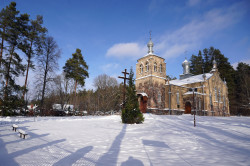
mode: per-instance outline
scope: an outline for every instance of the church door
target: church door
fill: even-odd
[[[185,105],[185,112],[183,113],[187,114],[191,114],[191,103],[190,102],[186,102]]]
[[[140,103],[140,110],[142,113],[146,113],[147,107],[147,100],[148,100],[147,96],[141,96]]]

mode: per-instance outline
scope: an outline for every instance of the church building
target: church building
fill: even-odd
[[[136,89],[138,97],[139,97],[140,109],[143,113],[149,112],[157,114],[191,114],[211,116],[230,116],[229,107],[228,90],[226,82],[221,79],[218,71],[216,61],[213,61],[213,67],[210,72],[198,75],[194,75],[190,73],[190,63],[186,58],[182,64],[183,70],[183,74],[180,75],[180,79],[172,80],[167,79],[166,74],[166,66],[165,59],[155,54],[153,50],[154,45],[150,37],[148,44],[148,53],[144,56],[137,60],[136,69]]]

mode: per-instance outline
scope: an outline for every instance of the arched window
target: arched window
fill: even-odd
[[[177,105],[180,105],[179,94],[180,93],[176,93]]]
[[[158,98],[157,96],[158,103],[161,103],[161,92],[158,92]]]
[[[223,94],[223,105],[225,108],[226,103],[225,105],[225,96]]]
[[[215,87],[214,91],[215,95],[215,101],[218,101],[217,94],[217,89]]]
[[[149,64],[150,63],[146,62],[146,72],[149,71]]]
[[[210,105],[212,105],[212,96],[210,92],[209,96],[210,100]]]
[[[199,110],[201,110],[201,101],[200,97],[198,101],[199,103],[198,102]]]
[[[143,73],[143,65],[141,63],[140,68],[140,73]]]
[[[219,102],[221,102],[221,92],[222,91],[218,90],[219,91],[218,98]]]
[[[155,61],[154,66],[154,72],[157,72],[157,63]]]
[[[161,74],[162,72],[162,64],[160,64],[160,70],[159,68]]]

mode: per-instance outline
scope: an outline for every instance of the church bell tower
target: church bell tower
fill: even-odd
[[[147,54],[141,58],[137,60],[136,69],[136,86],[137,94],[141,95],[139,94],[147,95],[147,110],[157,109],[162,108],[164,108],[164,86],[166,82],[166,66],[165,59],[155,54],[154,53],[153,49],[154,43],[152,42],[151,33],[150,34],[150,38],[148,44],[147,43],[148,50]]]

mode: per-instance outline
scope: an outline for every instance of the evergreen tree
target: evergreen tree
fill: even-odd
[[[16,10],[16,4],[15,2],[11,2],[8,7],[7,5],[6,8],[2,9],[0,13],[0,31],[1,43],[0,60],[0,67],[1,67],[3,56],[4,48],[5,50],[4,43],[8,37],[9,34],[8,33],[9,29],[13,28],[13,25],[16,20],[16,16],[18,15],[19,11]]]
[[[134,81],[134,75],[132,67],[130,70],[129,79],[128,85],[126,89],[126,98],[125,107],[122,111],[122,122],[125,123],[132,124],[137,123],[141,123],[145,120],[144,119],[143,115],[139,109],[138,98],[136,94],[136,91]]]
[[[237,67],[235,80],[236,84],[236,94],[237,112],[235,112],[235,114],[250,115],[250,66],[247,64],[240,62]]]
[[[25,54],[27,57],[27,65],[25,82],[24,87],[26,89],[27,85],[29,70],[30,68],[34,68],[34,65],[32,60],[35,55],[38,54],[41,49],[41,43],[47,30],[46,28],[42,26],[43,22],[43,17],[39,15],[36,18],[36,20],[31,20],[29,25],[26,26],[25,31],[23,31],[24,38],[21,43],[20,48]],[[23,99],[26,92],[26,90],[25,89],[23,93]]]
[[[73,55],[72,53],[72,58],[68,59],[66,62],[65,66],[63,68],[64,71],[66,75],[65,75],[68,79],[70,78],[74,80],[75,82],[75,86],[74,90],[75,96],[76,94],[76,89],[78,84],[81,84],[79,85],[84,86],[85,84],[85,79],[89,77],[88,68],[88,66],[85,61],[83,57],[80,49],[76,49],[76,51]]]
[[[212,61],[212,56],[210,51],[210,54],[207,48],[206,48],[204,49],[203,50],[203,60],[204,64],[203,62],[204,70],[205,73],[209,73],[211,70],[213,66]],[[200,50],[199,52],[201,52]]]
[[[20,11],[17,11],[15,7],[16,3],[11,3],[9,7],[8,6],[6,10],[8,17],[6,18],[10,19],[5,23],[4,33],[2,33],[2,38],[1,55],[3,52],[3,42],[5,41],[7,45],[6,46],[5,45],[6,51],[5,57],[1,57],[2,68],[1,73],[4,75],[5,79],[5,86],[3,86],[1,90],[2,96],[0,104],[3,111],[3,115],[8,115],[13,109],[17,109],[23,101],[19,98],[19,94],[22,89],[19,85],[16,84],[15,79],[17,77],[18,77],[24,73],[25,67],[22,63],[22,60],[18,54],[16,50],[17,50],[21,40],[22,40],[22,35],[23,27],[28,21],[28,15],[26,14],[22,14],[21,16],[17,16],[19,12]]]
[[[8,44],[6,57],[7,58],[3,59],[4,68],[3,73],[4,73],[6,82],[5,81],[6,87],[7,87],[10,80],[11,78],[13,82],[14,80],[14,78],[17,77],[24,72],[25,68],[26,67],[22,64],[22,60],[19,55],[16,51],[17,50],[20,43],[20,41],[22,38],[21,33],[22,35],[23,27],[26,23],[27,25],[28,19],[28,15],[26,14],[24,14],[19,17],[16,18],[12,23],[10,27],[7,32],[8,34],[8,38],[6,38],[6,40]],[[15,84],[14,81],[13,84]]]
[[[202,73],[203,58],[202,57],[201,52],[200,50],[198,56],[192,55],[190,61],[191,62],[190,67],[190,72],[195,75]]]

